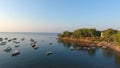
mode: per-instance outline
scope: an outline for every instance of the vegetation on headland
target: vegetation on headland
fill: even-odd
[[[99,37],[100,35],[100,31],[99,31],[95,29],[92,29],[84,28],[82,29],[78,29],[72,32],[66,31],[65,30],[62,34],[58,34],[58,37],[70,37],[74,38],[87,37]]]
[[[87,38],[88,39],[91,41],[95,41],[100,42],[104,41],[109,42],[113,42],[119,44],[120,44],[120,31],[112,29],[112,28],[107,29],[103,31],[96,30],[95,28],[90,28],[92,29],[86,28],[82,28],[80,29],[74,30],[73,32],[65,31],[62,33],[58,34],[58,38],[62,38],[75,39],[79,39],[77,40],[83,39],[83,40]]]
[[[117,33],[112,35],[112,37],[115,43],[119,44],[120,46],[120,31],[118,32]]]

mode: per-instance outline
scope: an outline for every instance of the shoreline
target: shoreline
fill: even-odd
[[[118,53],[120,53],[120,46],[115,44],[116,43],[110,42],[101,41],[103,42],[95,41],[94,42],[92,38],[92,40],[86,38],[82,39],[84,38],[80,39],[76,39],[70,38],[57,38],[57,39],[71,41],[75,42],[79,42],[88,43],[84,46],[88,45],[86,46],[90,46],[90,44],[95,44],[97,46],[106,46],[111,49]]]

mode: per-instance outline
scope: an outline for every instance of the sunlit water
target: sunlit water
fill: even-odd
[[[8,39],[17,38],[17,41],[21,42],[18,44],[13,43],[12,41],[7,43],[6,45],[0,45],[0,68],[120,68],[120,58],[119,54],[115,53],[115,52],[108,48],[107,49],[97,48],[93,50],[85,50],[79,47],[82,46],[74,43],[61,41],[56,39],[57,35],[58,34],[52,33],[0,33],[0,37],[5,38],[10,38]],[[36,49],[32,48],[30,40],[32,38],[37,41],[37,44],[35,45],[39,46],[39,48],[35,50]],[[20,52],[20,54],[16,56],[12,56],[12,52],[16,49],[18,49]],[[12,49],[10,52],[5,52],[4,49],[9,46],[13,48]],[[49,51],[52,51],[52,54],[48,56],[45,53]],[[70,47],[73,46],[74,50],[70,50]],[[26,39],[23,41],[20,40],[24,37]],[[20,45],[19,47],[15,47],[15,45]],[[52,43],[52,45],[49,45],[49,43]],[[5,40],[3,41],[8,41],[6,40]],[[43,40],[45,41],[42,41]]]

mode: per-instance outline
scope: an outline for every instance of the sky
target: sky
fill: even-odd
[[[66,30],[70,31],[74,31],[75,29],[84,28],[95,28],[99,30],[104,30],[108,28],[111,28],[120,30],[120,0],[0,0],[0,32],[62,32]]]

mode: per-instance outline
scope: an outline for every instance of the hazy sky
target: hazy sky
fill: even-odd
[[[102,30],[106,28],[111,28],[120,29],[120,0],[0,0],[0,32],[61,32],[65,30],[73,31],[74,29],[83,28],[96,28],[100,30]]]

